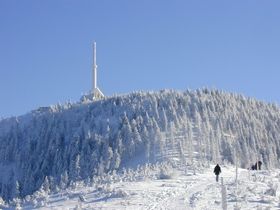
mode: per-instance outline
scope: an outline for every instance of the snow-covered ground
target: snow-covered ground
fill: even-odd
[[[55,194],[51,194],[31,203],[27,203],[23,205],[22,209],[107,209],[134,209],[132,210],[141,209],[179,209],[188,209],[211,210],[223,209],[222,207],[221,182],[217,183],[213,172],[213,165],[209,168],[194,172],[191,169],[186,172],[178,170],[174,171],[172,178],[166,179],[155,178],[151,179],[133,181],[133,180],[112,181],[105,184],[92,186],[76,186],[75,189],[67,190]],[[238,174],[238,184],[236,187],[235,178],[235,168],[232,166],[222,166],[222,174],[224,185],[226,188],[226,199],[227,209],[235,209],[236,204],[241,210],[246,209],[250,210],[255,209],[280,209],[280,195],[278,189],[280,178],[280,171],[269,171],[265,170],[261,171],[250,171],[243,169],[239,169]],[[16,209],[14,207],[5,209]],[[237,190],[237,198],[236,195],[236,188]]]
[[[128,184],[145,186],[144,180],[150,180],[152,189],[161,193],[175,188],[177,197],[182,194],[193,191],[189,188],[196,183],[202,185],[200,179],[208,182],[207,171],[198,174],[201,165],[206,165],[210,162],[230,163],[234,164],[238,161],[239,167],[245,167],[260,160],[266,168],[279,168],[280,162],[279,147],[280,131],[280,108],[276,105],[264,103],[238,95],[227,93],[220,91],[203,89],[201,90],[180,92],[169,90],[154,92],[138,92],[120,96],[115,96],[96,101],[60,104],[48,107],[41,107],[26,115],[0,120],[0,209],[2,204],[2,199],[8,202],[19,203],[18,198],[24,198],[27,203],[41,204],[48,203],[56,205],[55,199],[62,199],[57,195],[52,195],[42,200],[36,198],[45,192],[59,192],[78,180],[86,182],[88,186],[100,178],[94,176],[102,175],[115,170],[119,172],[124,168],[134,167],[149,163],[176,162],[182,165],[196,165],[198,176],[187,176],[182,173],[170,180],[160,180],[144,175],[144,179],[138,178]],[[106,205],[111,202],[118,202],[121,194],[123,199],[132,203],[137,201],[134,197],[141,197],[140,202],[148,196],[150,192],[145,192],[142,197],[137,188],[128,188],[125,183],[122,187],[119,182],[113,182],[108,189],[101,186],[100,191],[93,191],[99,186],[93,186],[86,195],[100,200],[91,205]],[[233,181],[228,177],[233,177],[234,173],[227,176],[225,171],[225,183],[227,187],[232,187],[229,191],[229,201],[234,200],[233,192],[234,186]],[[191,206],[196,206],[197,197],[201,197],[199,193],[191,197]],[[153,187],[157,183],[176,185],[172,188],[163,186]],[[176,187],[179,180],[187,185],[184,189]],[[67,191],[64,197],[70,195],[71,201],[76,197]],[[124,190],[123,194],[114,189]],[[114,194],[108,197],[112,189]],[[101,200],[102,196],[109,199]],[[210,169],[211,179],[213,174]],[[124,184],[126,179],[121,179]]]

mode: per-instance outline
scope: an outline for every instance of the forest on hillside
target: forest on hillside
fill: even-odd
[[[237,94],[227,93],[223,91],[204,89],[182,91],[164,90],[156,92],[137,92],[126,95],[110,97],[97,101],[90,101],[86,100],[76,103],[59,104],[48,107],[40,108],[22,116],[0,120],[0,196],[7,200],[17,197],[23,197],[31,194],[47,182],[53,188],[64,188],[74,182],[80,180],[89,179],[95,176],[125,167],[127,163],[137,157],[141,157],[142,163],[165,161],[174,156],[178,157],[182,163],[188,165],[226,162],[231,163],[237,163],[241,167],[250,167],[251,163],[261,160],[267,168],[279,166],[280,150],[280,107],[275,104],[269,104]]]

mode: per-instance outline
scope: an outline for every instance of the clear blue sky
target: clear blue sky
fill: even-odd
[[[239,93],[269,102],[280,103],[280,1],[241,0],[228,1],[222,0],[174,0],[170,1],[160,0],[143,0],[139,1],[125,0],[49,0],[45,1],[33,0],[0,0],[0,117],[6,117],[20,115],[40,106],[46,106],[69,100],[78,101],[82,93],[91,90],[92,43],[95,39],[97,43],[97,60],[100,89],[107,95],[143,90],[177,89],[181,90],[208,87]]]

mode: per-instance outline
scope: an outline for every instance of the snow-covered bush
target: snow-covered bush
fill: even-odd
[[[158,178],[161,179],[170,179],[174,178],[175,174],[175,171],[171,164],[167,162],[163,162],[165,163],[162,163],[158,166],[159,168]]]
[[[165,167],[161,169],[160,168],[159,179],[172,179],[174,176],[174,172],[172,168],[170,167]]]
[[[30,203],[31,203],[32,206],[37,206],[38,204],[38,203],[37,199],[31,199]]]
[[[20,203],[16,203],[15,210],[22,210],[21,204]]]
[[[10,205],[16,207],[14,208],[20,210],[21,208],[21,206],[22,200],[18,198],[14,198],[11,202]]]
[[[272,181],[268,183],[268,187],[269,187],[264,193],[265,195],[276,196],[277,188],[278,190],[278,184],[277,183],[273,183]]]
[[[104,184],[99,186],[98,185],[97,189],[99,193],[103,195],[107,198],[119,198],[126,197],[130,194],[129,193],[121,189],[116,189],[112,188],[112,186],[108,184]]]
[[[0,209],[8,208],[7,207],[7,206],[5,202],[1,196],[0,199]]]
[[[79,197],[79,201],[84,202],[86,201],[86,199],[84,195],[82,194],[80,194]]]
[[[43,207],[47,205],[47,201],[46,198],[42,197],[43,198],[37,199],[37,203],[36,207]]]
[[[110,193],[109,197],[112,198],[121,198],[126,197],[130,195],[129,193],[121,189],[116,189],[118,190],[115,189],[111,192]]]
[[[109,193],[113,191],[113,189],[111,185],[109,184],[104,184],[99,186],[98,185],[97,190],[101,193]]]

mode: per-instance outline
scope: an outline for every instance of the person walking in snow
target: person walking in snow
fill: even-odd
[[[258,161],[258,170],[261,170],[262,162],[260,161]]]
[[[261,170],[262,162],[261,161],[257,161],[255,164],[255,170]]]
[[[214,172],[216,176],[216,182],[220,181],[219,180],[219,174],[221,173],[221,169],[219,165],[220,164],[217,164],[214,169]]]

